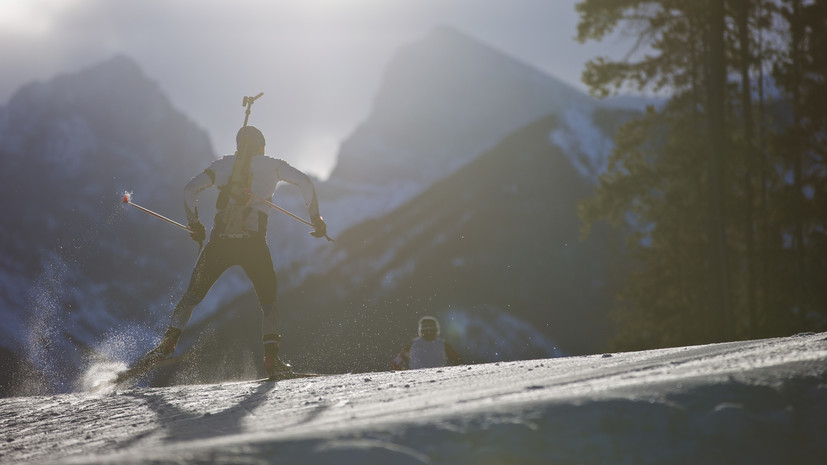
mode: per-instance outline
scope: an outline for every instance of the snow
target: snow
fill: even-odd
[[[584,179],[588,179],[596,184],[598,175],[605,171],[608,157],[614,146],[613,140],[596,127],[592,122],[595,105],[581,105],[571,107],[565,111],[560,126],[549,134],[549,141],[555,144],[568,155],[571,162]]]
[[[479,305],[472,308],[461,308],[454,306],[444,316],[443,334],[451,334],[450,340],[462,341],[464,350],[487,361],[519,360],[521,354],[529,354],[533,357],[561,357],[565,354],[556,347],[555,343],[532,325],[508,313],[507,309],[503,309],[490,305]]]
[[[103,393],[80,392],[59,395],[0,399],[0,460],[4,463],[201,463],[232,464],[287,463],[316,464],[476,464],[480,463],[677,464],[717,463],[770,464],[814,464],[827,462],[827,332],[789,337],[644,351],[394,372],[346,374],[271,383],[241,381],[210,385],[179,385],[163,388],[139,388]]]

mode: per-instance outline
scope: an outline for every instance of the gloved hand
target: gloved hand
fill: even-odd
[[[315,229],[315,230],[310,233],[313,237],[321,238],[326,236],[326,225],[321,216],[311,219],[311,221]]]
[[[204,226],[200,221],[188,223],[188,228],[192,231],[190,236],[195,242],[202,243],[206,238],[206,230]]]

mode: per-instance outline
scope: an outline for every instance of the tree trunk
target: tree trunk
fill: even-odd
[[[793,0],[792,5],[791,30],[792,100],[793,123],[792,140],[792,160],[794,180],[793,182],[795,203],[794,208],[794,241],[797,279],[796,280],[796,307],[798,318],[799,329],[803,330],[806,326],[806,312],[804,283],[806,278],[805,273],[805,258],[803,224],[803,203],[802,134],[801,109],[802,63],[801,55],[803,28],[801,13],[801,0]]]
[[[741,92],[742,108],[745,170],[744,183],[745,230],[747,282],[747,312],[748,318],[747,331],[750,337],[754,336],[756,315],[756,285],[754,231],[754,203],[753,180],[755,152],[754,147],[753,113],[751,93],[750,68],[752,61],[749,44],[750,40],[749,21],[751,0],[740,0],[739,4],[738,17],[740,52],[740,67],[742,86]]]
[[[756,310],[758,319],[755,323],[761,327],[761,335],[764,335],[763,321],[768,313],[769,303],[772,298],[769,281],[770,260],[769,203],[768,199],[769,191],[769,168],[767,148],[768,143],[767,128],[768,124],[766,113],[764,82],[764,65],[763,36],[759,40],[759,47],[757,60],[758,64],[758,95],[759,101],[758,118],[760,165],[759,169],[760,195],[759,209],[760,223],[760,267],[759,278],[761,294],[760,304]]]
[[[711,319],[710,336],[714,341],[731,340],[733,336],[733,330],[730,302],[726,236],[724,218],[725,199],[723,189],[723,158],[725,154],[725,125],[724,104],[725,94],[724,5],[722,0],[709,0],[710,27],[709,52],[709,70],[707,90],[708,103],[707,107],[710,135],[709,164],[709,217],[710,301]]]

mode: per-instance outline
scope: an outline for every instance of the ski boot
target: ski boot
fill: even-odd
[[[289,378],[293,374],[291,365],[285,363],[278,358],[280,336],[275,342],[271,340],[264,343],[264,365],[268,378],[272,380]]]
[[[160,343],[136,362],[132,367],[140,370],[147,371],[159,362],[171,356],[175,350],[179,338],[182,332],[181,330],[170,326],[166,331]]]

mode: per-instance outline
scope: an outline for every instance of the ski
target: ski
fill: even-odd
[[[311,373],[290,372],[272,377],[262,378],[254,381],[257,382],[270,382],[288,380],[293,379],[308,378],[312,378],[326,376],[325,374]]]
[[[169,357],[154,364],[148,367],[139,366],[135,366],[119,372],[116,375],[109,383],[120,386],[130,384],[146,374],[157,369],[175,364],[183,361],[190,357],[192,353],[186,353],[181,355]]]

